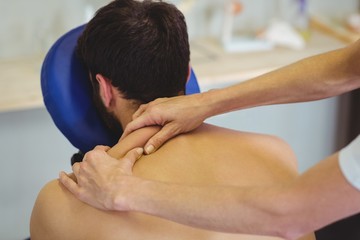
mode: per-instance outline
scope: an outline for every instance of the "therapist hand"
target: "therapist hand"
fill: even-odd
[[[141,105],[137,111],[133,115],[133,121],[128,124],[125,129],[122,138],[134,131],[145,126],[158,125],[163,126],[161,130],[148,140],[144,147],[147,154],[149,154],[155,151],[168,140],[181,133],[188,132],[198,127],[206,118],[206,108],[202,106],[199,100],[202,98],[201,94],[193,94],[195,95],[181,96],[170,98],[163,98],[157,99],[147,104]]]
[[[137,148],[128,152],[125,157],[119,160],[111,157],[105,152],[109,147],[100,146],[85,154],[83,162],[74,164],[72,168],[77,181],[77,182],[63,172],[60,173],[60,182],[72,193],[80,200],[96,208],[104,210],[114,210],[116,205],[116,210],[130,210],[130,206],[126,205],[124,200],[128,191],[132,189],[132,183],[136,183],[137,178],[132,176],[132,170],[134,163],[142,156],[143,148]]]

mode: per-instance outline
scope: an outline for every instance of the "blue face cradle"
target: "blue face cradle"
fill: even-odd
[[[55,124],[64,135],[72,144],[82,152],[86,152],[92,149],[97,145],[101,145],[114,146],[120,137],[109,130],[103,122],[97,112],[92,99],[92,89],[88,74],[86,70],[77,57],[75,53],[75,49],[78,39],[86,25],[82,25],[68,32],[56,41],[47,54],[42,66],[41,75],[41,86],[43,95],[44,103]],[[200,93],[200,90],[194,73],[191,69],[191,75],[186,87],[186,94]]]

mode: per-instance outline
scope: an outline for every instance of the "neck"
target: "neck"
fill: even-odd
[[[132,117],[133,115],[140,105],[141,104],[136,103],[132,100],[122,99],[120,103],[115,107],[113,112],[116,118],[120,123],[123,129],[125,129],[126,125],[132,121]]]

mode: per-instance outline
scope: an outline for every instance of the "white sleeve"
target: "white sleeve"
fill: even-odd
[[[352,185],[359,190],[360,190],[360,134],[356,139],[352,141],[349,145],[342,149],[339,153],[339,162],[341,170],[346,178],[349,182]]]

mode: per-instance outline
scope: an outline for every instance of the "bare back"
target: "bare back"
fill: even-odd
[[[294,179],[297,175],[295,156],[289,147],[282,141],[271,136],[239,132],[204,124],[195,131],[177,137],[167,142],[161,149],[150,155],[144,156],[134,165],[134,175],[149,179],[174,183],[197,185],[263,186],[277,184],[283,184]],[[77,200],[55,180],[46,185],[39,195],[33,213],[31,226],[32,240],[51,239],[84,239],[89,240],[94,239],[115,240],[130,239],[134,240],[139,239],[178,239],[215,240],[219,239],[260,240],[273,240],[281,238],[220,233],[193,228],[155,217],[133,212],[106,212],[95,209]],[[123,147],[120,142],[112,151],[116,155],[116,147]],[[313,235],[302,238],[309,240],[314,239]]]

